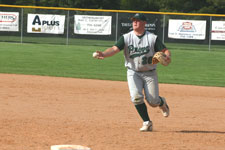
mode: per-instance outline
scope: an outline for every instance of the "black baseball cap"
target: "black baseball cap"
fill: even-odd
[[[137,19],[143,21],[147,21],[146,16],[145,18],[144,14],[140,13],[136,13],[133,17],[131,17],[132,22],[134,20],[132,19]]]

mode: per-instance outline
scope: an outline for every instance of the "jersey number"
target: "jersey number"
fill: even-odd
[[[151,64],[152,62],[152,57],[148,57],[144,56],[143,58],[142,56],[142,65]]]

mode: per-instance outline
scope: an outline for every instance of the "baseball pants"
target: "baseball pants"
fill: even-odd
[[[127,72],[127,77],[129,90],[131,98],[131,100],[134,104],[135,105],[143,104],[144,102],[144,98],[145,98],[149,105],[153,107],[158,107],[161,101],[159,97],[158,77],[156,70],[149,71],[143,72],[139,72],[128,69]],[[144,91],[144,95],[143,93]]]

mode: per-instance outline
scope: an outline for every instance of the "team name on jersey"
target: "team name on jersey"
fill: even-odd
[[[140,48],[136,47],[132,46],[134,45],[129,45],[128,47],[128,51],[130,56],[129,57],[133,59],[133,58],[141,56],[145,54],[149,53],[150,49],[149,50],[149,46],[143,47],[138,47]]]

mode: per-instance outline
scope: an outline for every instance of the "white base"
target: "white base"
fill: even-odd
[[[89,148],[84,146],[78,145],[52,145],[51,148],[51,150],[92,150]]]

